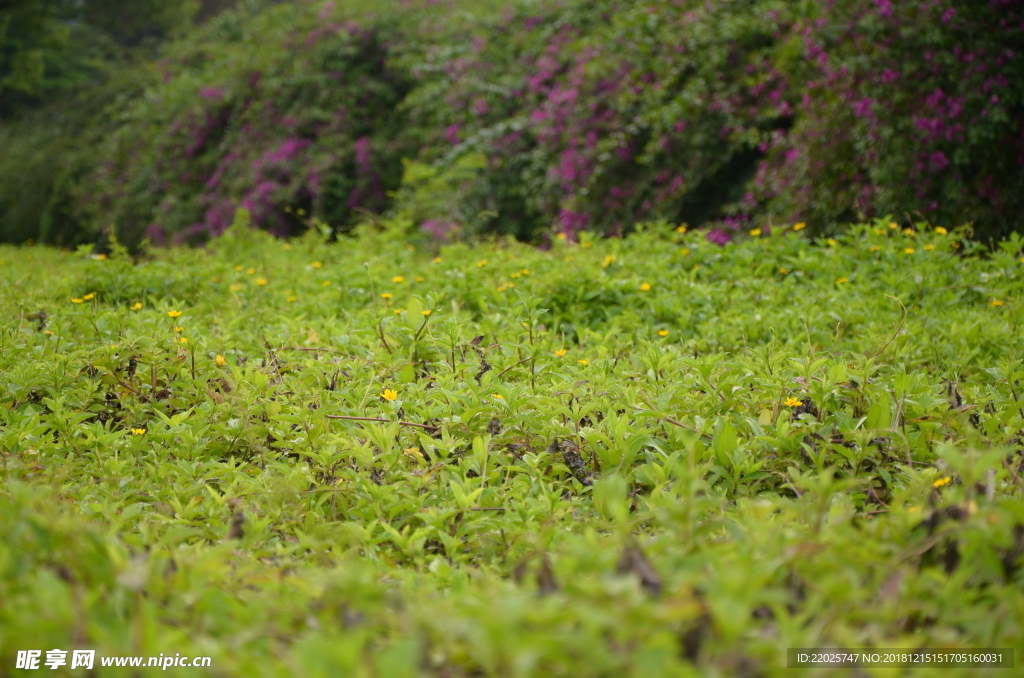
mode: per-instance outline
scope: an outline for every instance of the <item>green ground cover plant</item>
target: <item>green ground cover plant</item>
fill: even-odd
[[[114,241],[106,254],[38,247],[0,247],[0,673],[11,674],[18,649],[93,648],[110,655],[207,655],[212,668],[169,670],[166,675],[261,676],[780,676],[788,647],[1020,647],[1024,628],[1021,300],[1024,253],[1016,235],[991,251],[971,241],[969,231],[871,222],[829,241],[809,238],[800,223],[718,247],[685,227],[646,223],[627,239],[558,238],[544,251],[502,238],[470,245],[407,237],[408,224],[376,221],[335,242],[321,223],[289,242],[250,228],[241,210],[226,234],[200,249],[145,250],[133,258]],[[911,675],[976,676],[979,669],[919,669]],[[808,669],[805,676],[859,675]]]

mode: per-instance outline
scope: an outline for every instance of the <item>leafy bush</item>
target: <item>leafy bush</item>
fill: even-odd
[[[287,243],[238,227],[200,250],[168,249],[133,260],[118,246],[107,256],[42,248],[0,248],[7,289],[0,297],[0,597],[0,663],[12,667],[16,650],[86,647],[105,655],[210,655],[218,675],[401,676],[543,675],[604,676],[788,675],[780,647],[1014,647],[1024,624],[1020,332],[1024,242],[1017,236],[990,254],[955,231],[893,229],[884,219],[825,242],[789,230],[716,247],[699,235],[650,224],[628,239],[555,239],[547,252],[508,239],[480,245],[410,246],[401,223],[362,229],[356,238],[327,246],[318,230]],[[941,676],[976,676],[977,669],[943,668]]]
[[[164,49],[162,59],[97,93],[107,108],[84,121],[84,139],[42,135],[39,165],[66,154],[75,168],[33,200],[44,206],[45,238],[64,242],[95,237],[113,221],[127,240],[200,240],[224,231],[236,206],[246,206],[257,225],[279,234],[307,227],[310,216],[347,230],[367,212],[397,215],[437,238],[491,231],[541,242],[553,229],[571,237],[583,230],[619,235],[640,220],[708,225],[719,242],[746,228],[805,222],[817,233],[888,212],[907,225],[922,218],[945,226],[971,222],[983,237],[1001,237],[1020,227],[1024,96],[1017,73],[1024,69],[1024,9],[1017,1],[897,3],[879,0],[706,2],[695,0],[494,3],[476,0],[435,3],[276,3],[260,11],[232,11]],[[12,190],[0,203],[8,239],[24,232],[30,201]],[[0,167],[0,185],[18,185],[24,166],[9,161]]]

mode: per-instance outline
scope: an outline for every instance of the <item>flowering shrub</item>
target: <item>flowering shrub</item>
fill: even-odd
[[[78,158],[45,195],[22,199],[14,188],[0,191],[1,222],[42,210],[47,239],[82,239],[115,222],[127,240],[194,241],[222,233],[238,207],[245,207],[258,227],[286,235],[320,222],[344,229],[373,213],[392,211],[429,238],[445,240],[488,230],[544,242],[553,229],[571,239],[583,230],[619,235],[641,220],[709,226],[708,238],[721,243],[742,231],[802,222],[815,232],[881,214],[950,225],[972,221],[980,234],[1000,236],[1020,227],[1024,197],[1024,92],[1016,75],[1024,71],[1024,4],[1018,0],[895,2],[884,0],[740,0],[723,4],[688,0],[484,3],[479,0],[421,1],[388,4],[281,3],[254,14],[228,13],[168,50],[150,70],[107,90],[119,95],[103,116],[92,116],[80,141],[55,135],[50,152],[14,152],[9,157]],[[30,188],[22,177],[47,175],[13,160],[0,166],[0,184]]]

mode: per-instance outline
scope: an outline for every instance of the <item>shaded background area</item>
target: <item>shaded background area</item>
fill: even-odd
[[[399,220],[430,238],[449,239],[493,231],[540,243],[554,231],[621,234],[642,220],[706,226],[719,241],[750,228],[805,221],[818,233],[877,215],[949,226],[972,221],[983,239],[1021,230],[1024,203],[1024,5],[1018,0],[895,2],[880,0],[741,0],[729,3],[609,0],[511,3],[474,0],[363,2],[17,0],[0,3],[0,240],[70,244],[97,241],[112,224],[127,243],[199,243],[224,231],[242,206],[255,224],[283,237],[322,223],[342,232],[370,214]]]

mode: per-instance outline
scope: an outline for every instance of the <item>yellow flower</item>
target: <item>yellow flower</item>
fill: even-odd
[[[803,229],[806,228],[806,223],[802,222],[801,222],[794,224],[792,228],[793,231],[798,231]]]
[[[389,401],[393,401],[398,398],[398,394],[396,390],[390,389],[385,389],[380,395],[384,400]]]
[[[898,224],[895,222],[890,222],[889,227],[890,230],[895,230],[899,228]]]
[[[216,355],[215,360],[216,365],[221,366],[225,366],[226,362],[225,358],[221,355]]]
[[[234,268],[235,271],[242,271],[244,267],[241,265],[236,265]]]
[[[91,300],[95,297],[95,293],[90,293],[85,295],[84,295],[83,299],[87,301]]]
[[[492,396],[497,399],[502,400],[504,399],[502,395],[497,393],[493,393]]]
[[[933,230],[938,234],[944,236],[948,234],[948,232],[946,228],[942,227],[937,227]]]
[[[397,309],[397,308],[393,310],[393,313],[397,315],[397,314],[401,314],[403,311],[403,309]]]
[[[834,239],[830,238],[826,241],[829,246],[833,246],[836,245],[837,241]]]
[[[848,282],[849,281],[848,277],[843,276],[845,277],[841,277],[836,280],[836,284],[843,284]]]
[[[292,248],[292,246],[290,244],[286,243],[282,245],[283,249],[287,250],[291,250]]]
[[[95,256],[96,259],[100,261],[104,261],[107,259],[107,255],[102,253]]]
[[[267,280],[266,279],[261,277],[256,280],[256,284],[259,286],[263,286],[267,284]]]
[[[173,329],[173,331],[177,333],[181,333],[183,331],[183,327],[179,326],[175,326]]]
[[[515,286],[515,284],[511,282],[506,283],[506,284],[508,288],[514,288]]]
[[[431,310],[427,309],[429,310],[426,310],[422,311],[422,315],[426,317],[431,315]]]
[[[323,263],[319,261],[315,261],[311,263],[311,267],[315,269],[318,269],[322,267]]]
[[[663,329],[658,331],[658,335],[661,337],[666,337],[669,335],[669,331],[665,329]]]
[[[780,274],[784,275],[788,274],[789,270],[786,268],[779,268],[778,271]]]
[[[677,227],[676,231],[681,234],[685,234],[687,231],[687,226],[683,225]]]
[[[404,282],[404,276],[395,276],[392,278],[392,282],[398,284],[396,283],[400,283]]]
[[[995,307],[1002,306],[1004,302],[998,299],[993,299],[990,303],[991,306]]]
[[[570,255],[569,255],[564,258],[564,261],[569,262],[575,261],[574,260],[574,256]]]
[[[294,302],[298,299],[297,298],[296,296],[290,296],[286,298],[287,303],[288,302]]]
[[[295,213],[299,216],[303,216],[307,213],[306,212],[303,208],[298,208]]]
[[[220,282],[220,277],[218,276],[213,276],[215,277],[211,278],[211,282],[216,283]]]
[[[914,254],[916,250],[912,247],[908,247],[904,249],[905,254],[909,255]]]
[[[904,234],[911,235],[914,233],[913,229],[912,229],[908,227],[908,228],[903,229]]]
[[[559,350],[554,351],[554,355],[558,357],[564,357],[567,353],[567,349],[563,348],[557,349]]]
[[[238,292],[242,289],[242,285],[238,284],[233,284],[229,286],[230,291],[234,292]]]
[[[869,249],[871,251],[878,251],[881,249],[880,246],[876,245],[872,245]]]
[[[935,245],[933,244],[928,244],[924,245],[923,249],[927,251],[930,251],[935,249]]]
[[[938,488],[945,486],[951,482],[951,477],[947,476],[936,480],[933,483],[933,487]]]
[[[513,272],[510,277],[511,277],[514,279],[521,277],[521,273],[517,272]]]
[[[391,300],[393,297],[393,295],[389,293],[382,293],[380,296],[385,300]]]
[[[684,256],[690,254],[691,250],[687,248],[684,247],[679,250],[679,254],[684,255]]]
[[[186,344],[188,343],[188,339],[184,337],[180,337],[182,338],[176,338],[175,341],[177,343]]]
[[[577,363],[581,365],[585,366],[589,365],[589,360],[585,359],[579,359],[581,360],[577,360]]]
[[[131,434],[136,436],[140,436],[145,434],[147,432],[147,428],[131,428]]]
[[[907,508],[908,513],[913,513],[918,511],[920,507],[912,506]]]
[[[436,264],[441,263],[442,259],[441,257],[436,257],[431,261]]]
[[[760,236],[762,232],[761,228],[756,228],[749,231],[749,235],[755,237]]]
[[[951,245],[952,248],[957,249],[960,247],[960,243],[958,242],[952,242]]]
[[[488,260],[487,259],[483,259],[476,263],[476,267],[481,267],[485,266],[488,262]]]
[[[651,284],[650,284],[646,282],[640,285],[639,289],[642,291],[647,292],[645,291],[650,291],[652,288]]]
[[[616,255],[607,255],[604,259],[602,263],[602,267],[607,267],[611,265],[616,259]]]
[[[255,274],[256,270],[255,268],[248,268],[245,272],[249,275]]]
[[[563,241],[567,239],[567,235],[564,233],[558,233],[557,236],[558,239]]]
[[[323,288],[324,287],[328,287],[333,283],[329,280],[327,280],[322,283]]]
[[[176,310],[171,310],[173,311],[168,311],[167,314],[170,318],[175,319],[181,316],[183,312]]]
[[[788,407],[798,407],[803,405],[803,401],[795,397],[790,397],[785,400],[784,404]]]
[[[83,303],[84,300],[81,298],[73,298],[72,297],[71,302],[75,304],[79,304]]]
[[[421,276],[417,276],[415,279],[416,282],[422,282],[426,279],[425,278]]]
[[[881,235],[885,234],[886,231],[882,229],[875,229],[875,234],[877,235]]]
[[[521,275],[528,275],[530,274],[530,270],[525,268],[520,271]]]

